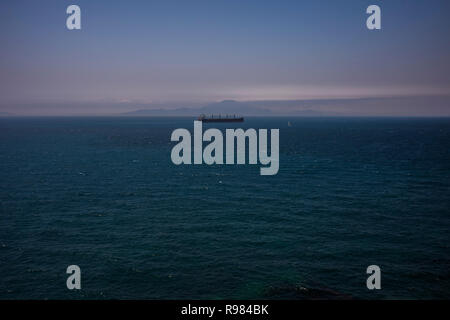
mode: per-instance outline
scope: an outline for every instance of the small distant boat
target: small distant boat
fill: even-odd
[[[244,120],[245,119],[241,116],[231,115],[233,116],[228,115],[224,116],[220,115],[220,114],[216,116],[214,115],[210,115],[212,116],[208,117],[203,114],[198,117],[198,121],[207,122],[243,122]]]
[[[287,125],[289,126],[287,127],[292,127],[292,125],[290,121],[288,121]]]

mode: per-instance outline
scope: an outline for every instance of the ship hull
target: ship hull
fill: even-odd
[[[245,120],[242,118],[221,118],[213,119],[209,118],[211,119],[197,119],[200,121],[208,123],[210,122],[214,123],[227,122],[225,123],[232,122],[242,122]]]

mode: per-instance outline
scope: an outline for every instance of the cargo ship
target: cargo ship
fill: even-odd
[[[208,117],[203,114],[198,117],[198,121],[207,122],[243,122],[244,120],[245,119],[241,116],[231,115],[233,116],[228,115],[224,116],[220,115],[220,114],[216,116],[214,115],[210,115],[212,116]]]

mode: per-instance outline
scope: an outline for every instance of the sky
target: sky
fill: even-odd
[[[275,101],[282,100],[405,97],[428,96],[450,96],[450,18],[450,0],[380,0],[261,1],[245,0],[205,1],[47,0],[43,1],[1,0],[0,8],[0,111],[18,114],[98,114],[131,111],[136,104],[168,108],[196,106],[226,99],[245,101]],[[366,29],[366,7],[374,3],[381,7],[382,29],[373,31]],[[82,30],[67,30],[66,25],[66,7],[76,3],[81,9]],[[433,115],[450,115],[450,105],[448,100],[433,109]],[[419,114],[427,114],[425,107]],[[275,102],[272,107],[275,111],[278,107]]]

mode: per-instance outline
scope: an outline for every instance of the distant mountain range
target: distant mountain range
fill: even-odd
[[[203,107],[198,108],[187,108],[165,109],[160,108],[156,109],[140,109],[135,111],[123,113],[120,115],[133,116],[198,116],[201,114],[210,115],[212,114],[252,116],[269,116],[275,114],[267,108],[271,104],[265,101],[263,106],[261,102],[241,102],[233,100],[225,100],[223,101],[209,104]],[[288,113],[291,115],[306,116],[320,116],[323,114],[318,111],[307,109],[303,109],[301,110],[294,110]]]
[[[450,117],[450,95],[443,95],[439,96],[413,96],[324,99],[239,101],[231,100],[208,103],[183,101],[167,102],[144,102],[124,101],[118,102],[104,101],[100,102],[66,103],[54,102],[28,104],[0,105],[0,117],[21,116],[51,116],[55,115],[66,116],[166,116],[180,116],[197,117],[202,114],[209,116],[212,114],[217,115],[267,116],[312,117],[322,116],[326,117],[345,116],[388,116],[403,117],[408,116],[443,117]]]

